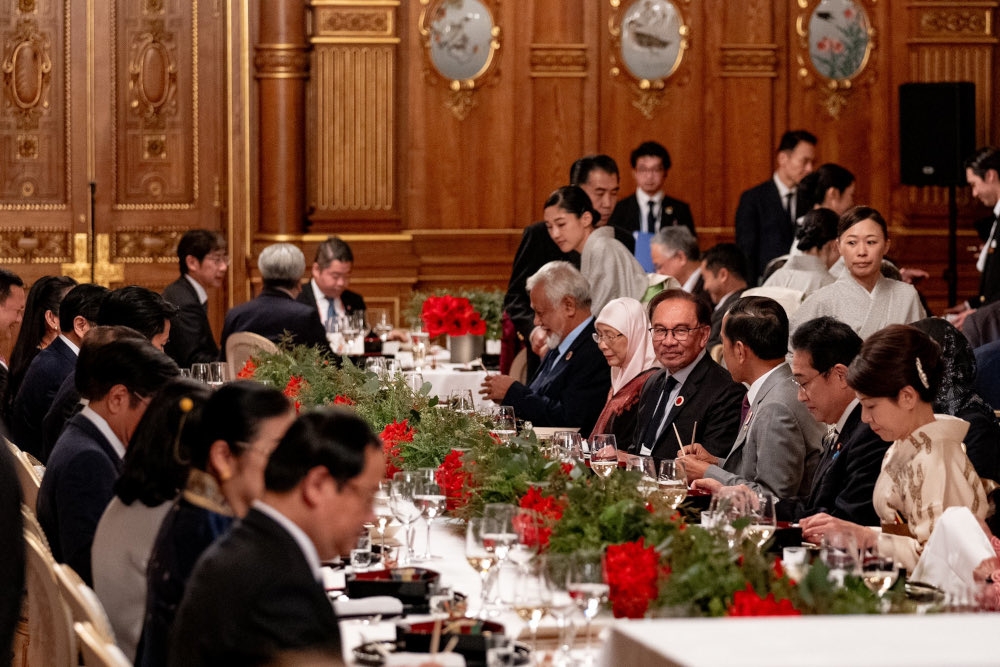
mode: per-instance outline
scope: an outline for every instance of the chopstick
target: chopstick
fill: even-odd
[[[431,640],[430,649],[430,655],[435,656],[438,652],[442,628],[442,622],[441,618],[437,618],[434,623]]]
[[[449,641],[444,648],[443,653],[449,653],[453,652],[459,641],[459,635],[453,635]]]
[[[672,424],[678,444],[680,449],[680,453],[684,455],[684,445],[683,443],[677,427],[676,422]]]

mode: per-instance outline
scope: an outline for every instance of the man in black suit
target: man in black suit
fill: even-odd
[[[247,331],[261,335],[276,343],[280,342],[287,333],[291,335],[292,345],[310,345],[325,350],[329,349],[325,330],[316,309],[295,300],[301,290],[301,278],[305,269],[305,260],[302,251],[295,246],[287,243],[277,243],[264,248],[257,260],[263,283],[263,291],[255,298],[230,310],[225,319],[221,343],[223,359],[227,339],[233,333]]]
[[[537,222],[525,228],[520,245],[515,255],[508,287],[503,306],[504,313],[513,325],[514,332],[504,333],[504,350],[501,368],[509,369],[509,361],[517,353],[515,342],[526,345],[528,350],[528,372],[529,378],[537,369],[540,359],[538,352],[544,355],[544,336],[540,328],[535,326],[535,319],[526,287],[527,279],[550,261],[567,261],[579,269],[581,256],[575,251],[561,252],[548,233],[544,222]],[[601,217],[596,226],[606,225],[618,200],[620,176],[617,164],[610,156],[601,154],[582,157],[574,162],[570,170],[570,184],[578,186],[588,194],[595,209]],[[634,253],[635,241],[630,232],[615,227],[615,238]]]
[[[312,269],[312,277],[308,284],[298,292],[297,301],[316,309],[325,331],[327,329],[329,319],[365,310],[365,302],[361,295],[347,289],[350,283],[354,259],[350,246],[339,237],[331,236],[318,245]]]
[[[181,276],[163,290],[162,296],[177,308],[177,312],[171,319],[171,334],[164,351],[182,367],[189,367],[194,363],[207,363],[219,359],[219,348],[215,341],[207,314],[208,290],[220,287],[225,277],[229,263],[225,239],[215,231],[198,229],[186,231],[176,247]]]
[[[705,352],[709,332],[710,308],[707,302],[683,290],[673,289],[658,293],[650,302],[649,309],[654,349],[663,369],[646,381],[639,399],[635,450],[629,453],[648,455],[661,459],[676,458],[680,446],[698,442],[717,456],[724,456],[729,450],[738,432],[741,400],[746,393],[745,387],[738,383]],[[678,442],[677,434],[681,435],[683,443]]]
[[[704,289],[711,299],[714,309],[711,318],[711,330],[707,344],[710,352],[717,345],[721,345],[721,331],[723,318],[729,307],[738,300],[748,287],[746,261],[745,256],[734,243],[721,243],[713,247],[706,252],[702,261],[702,273]]]
[[[795,233],[796,220],[805,213],[805,203],[797,201],[796,186],[801,179],[813,170],[817,138],[806,130],[796,130],[783,133],[777,152],[777,167],[771,179],[745,191],[741,195],[735,218],[735,241],[748,259],[748,281],[757,284],[762,273],[772,259],[790,252]]]
[[[9,270],[0,268],[0,344],[12,346],[23,317],[26,301],[26,294],[23,280],[18,276]],[[0,355],[0,406],[8,403],[5,396],[6,392],[9,370],[6,358]]]
[[[1000,237],[997,220],[1000,215],[1000,149],[988,146],[979,149],[974,155],[967,159],[965,164],[967,181],[971,187],[973,196],[992,210],[992,215],[984,221],[983,228],[988,231],[983,245],[977,257],[976,267],[982,273],[978,294],[948,311],[953,314],[952,325],[961,330],[967,317],[977,309],[1000,300],[1000,260],[996,251]]]
[[[133,285],[115,289],[102,300],[96,321],[103,329],[128,327],[135,335],[146,339],[156,348],[163,351],[171,334],[171,318],[176,314],[176,308],[161,296],[148,288]],[[41,437],[43,460],[47,459],[68,420],[81,409],[80,394],[76,387],[75,370],[68,374],[54,396],[42,422]],[[121,336],[108,334],[107,341]],[[87,339],[93,335],[88,332]]]
[[[665,147],[654,141],[648,141],[639,145],[630,155],[630,162],[637,185],[636,192],[617,203],[610,219],[610,224],[632,233],[640,231],[650,233],[672,226],[684,226],[694,234],[695,230],[689,205],[683,201],[667,196],[662,188],[672,164],[669,153]]]
[[[45,462],[47,455],[42,446],[42,430],[44,418],[64,379],[74,371],[83,337],[96,322],[102,302],[110,292],[106,287],[92,284],[82,284],[74,287],[66,294],[59,306],[60,335],[47,347],[39,352],[31,362],[17,395],[14,399],[9,426],[12,440],[20,447]]]
[[[881,462],[890,444],[879,437],[861,419],[861,407],[855,393],[846,383],[848,367],[861,348],[862,340],[849,326],[830,317],[822,317],[806,322],[796,329],[791,341],[793,351],[792,372],[798,387],[798,398],[818,422],[828,424],[821,457],[814,476],[809,496],[786,499],[777,506],[781,520],[801,521],[806,539],[816,537],[813,523],[822,524],[823,520],[812,515],[824,514],[860,525],[879,525],[880,521],[873,506],[873,490],[881,469]]]
[[[52,451],[38,495],[37,514],[56,560],[71,566],[88,585],[92,585],[91,562],[91,547],[98,522],[113,495],[113,486],[121,470],[122,460],[130,438],[153,396],[169,379],[179,374],[179,369],[171,359],[145,341],[122,339],[100,345],[92,345],[89,335],[81,348],[76,371],[76,383],[81,395],[90,402],[80,413],[70,419]]]
[[[538,371],[527,386],[506,375],[488,375],[481,386],[480,394],[500,404],[512,406],[517,417],[530,421],[537,426],[557,426],[578,427],[582,433],[589,434],[605,403],[610,386],[610,375],[606,361],[593,336],[595,332],[588,282],[578,270],[567,262],[555,261],[545,265],[527,281],[535,323],[543,330],[548,351]]]
[[[265,474],[266,491],[245,517],[203,555],[192,573],[174,624],[168,664],[186,667],[263,664],[282,654],[293,664],[296,652],[324,653],[339,662],[341,647],[336,615],[322,585],[320,562],[349,554],[366,522],[374,520],[373,501],[385,468],[381,444],[365,422],[352,412],[331,408],[304,414],[294,422],[270,457]]]

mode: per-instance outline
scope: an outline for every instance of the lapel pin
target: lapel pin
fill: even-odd
[[[568,362],[571,358],[573,354],[573,351],[568,351],[565,356],[564,359]]]
[[[678,396],[675,400],[675,407],[679,407],[683,405],[684,401],[685,400],[683,396]]]

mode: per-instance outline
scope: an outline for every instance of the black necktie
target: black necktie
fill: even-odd
[[[794,209],[793,204],[794,191],[790,191],[786,196],[787,203],[786,204],[786,209],[788,214],[792,229],[796,228],[796,218]]]
[[[646,221],[647,223],[647,232],[652,233],[656,232],[656,220],[657,220],[655,208],[657,203],[653,200],[649,200],[648,205],[648,212]]]
[[[669,406],[669,397],[678,382],[674,376],[666,376],[652,417],[646,426],[641,444],[652,450],[655,446],[660,427],[664,420]]]

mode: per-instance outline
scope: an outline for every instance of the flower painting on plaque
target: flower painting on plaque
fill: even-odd
[[[869,19],[863,7],[854,0],[821,0],[813,10],[809,19],[809,57],[817,72],[828,79],[835,80],[851,79],[857,75],[865,65],[871,44]]]
[[[492,45],[494,24],[490,10],[479,0],[454,0],[441,2],[433,10],[428,23],[430,35],[430,56],[435,67],[444,77],[454,80],[465,80],[474,79],[483,72],[488,65],[493,51]]]

